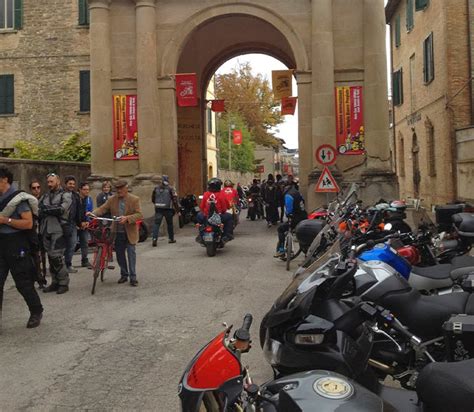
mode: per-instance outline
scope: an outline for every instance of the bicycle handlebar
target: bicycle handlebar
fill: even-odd
[[[118,217],[106,218],[94,215],[94,214],[91,213],[86,216],[91,217],[97,220],[103,221],[116,222],[120,220],[120,218]]]

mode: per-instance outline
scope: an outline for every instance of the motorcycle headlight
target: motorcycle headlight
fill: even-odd
[[[296,334],[295,336],[294,343],[300,345],[317,345],[321,344],[324,340],[324,334]]]

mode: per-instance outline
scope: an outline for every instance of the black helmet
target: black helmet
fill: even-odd
[[[211,192],[219,192],[221,189],[222,185],[222,181],[218,178],[213,178],[208,181],[208,190]]]

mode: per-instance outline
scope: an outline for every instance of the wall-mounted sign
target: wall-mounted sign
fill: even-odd
[[[333,146],[325,144],[320,146],[316,149],[316,160],[321,164],[327,166],[334,164],[336,161],[336,151]]]
[[[275,99],[278,100],[282,99],[284,97],[288,97],[292,96],[292,76],[293,70],[279,70],[277,71],[272,71],[272,88]]]
[[[324,193],[337,192],[341,191],[337,183],[331,173],[329,169],[325,166],[321,175],[317,183],[315,188],[315,192],[322,192]]]
[[[181,107],[193,107],[198,105],[197,90],[197,77],[195,73],[189,74],[176,74],[176,91],[178,106]]]
[[[233,143],[236,145],[241,145],[243,141],[242,131],[238,130],[234,130],[232,131],[233,139]]]
[[[283,97],[281,101],[281,115],[294,115],[296,107],[297,101],[297,97]]]
[[[137,95],[113,95],[113,128],[114,150],[114,160],[133,160],[138,159],[139,155],[138,148],[138,136],[137,113]]]
[[[365,135],[363,117],[363,101],[362,86],[352,86],[350,87],[336,87],[335,91],[336,115],[336,145],[339,153],[345,155],[357,155],[365,153]]]
[[[256,168],[256,173],[260,173],[260,174],[264,173],[264,165],[257,165]]]

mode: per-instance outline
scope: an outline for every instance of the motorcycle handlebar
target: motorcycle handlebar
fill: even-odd
[[[241,329],[243,329],[247,331],[249,331],[253,321],[253,316],[250,314],[246,314],[244,317],[243,323]]]
[[[250,328],[252,324],[253,320],[253,316],[250,314],[246,314],[244,317],[242,327],[235,331],[234,337],[238,340],[243,341],[249,341],[250,339]]]
[[[396,330],[398,332],[406,337],[413,344],[417,346],[419,346],[422,342],[420,338],[410,332],[402,324],[396,317],[393,317],[392,321],[390,323],[392,328]]]

